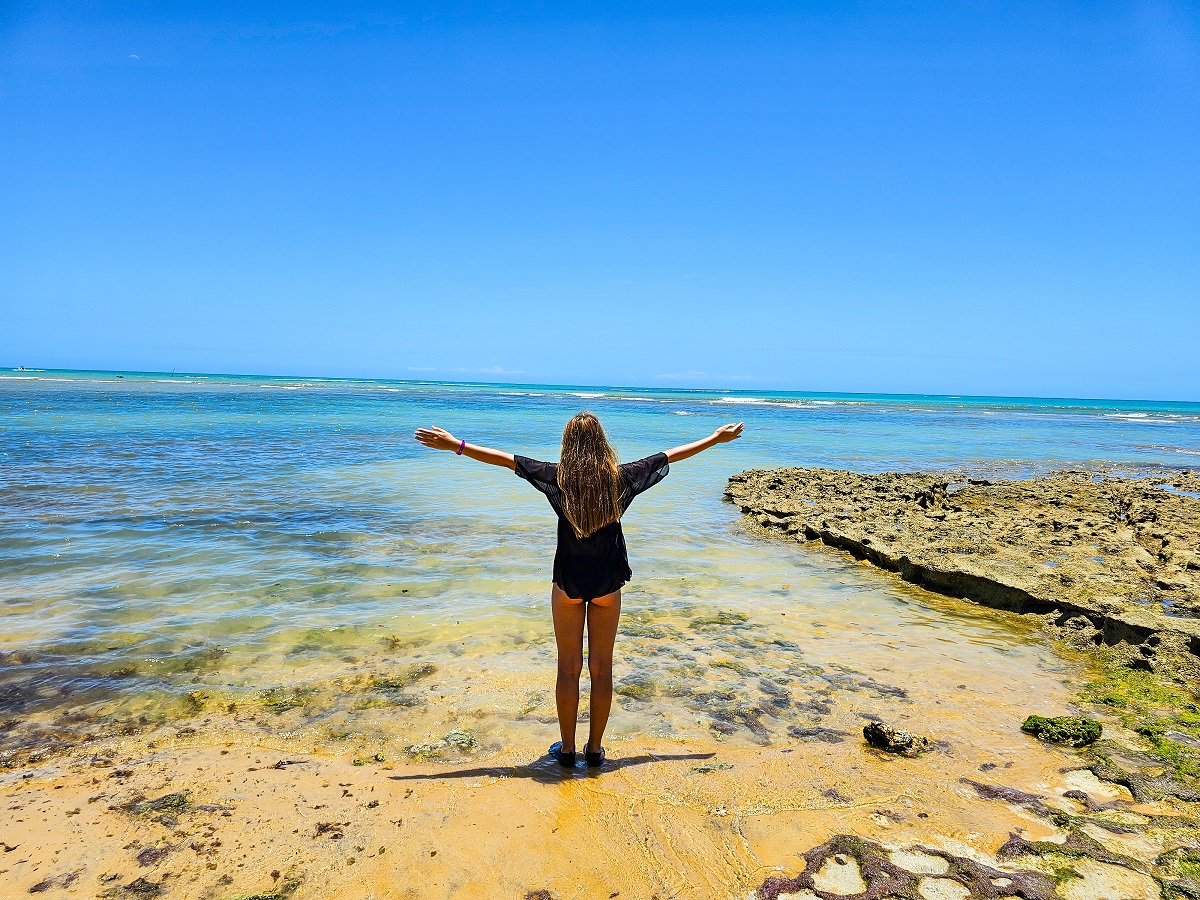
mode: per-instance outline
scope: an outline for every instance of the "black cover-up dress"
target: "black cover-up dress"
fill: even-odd
[[[526,480],[545,495],[558,517],[557,544],[553,570],[553,581],[571,598],[589,601],[617,590],[631,578],[626,545],[620,521],[611,523],[584,538],[578,538],[562,510],[561,493],[556,480],[557,464],[538,461],[518,455],[515,459],[515,474]],[[640,460],[619,465],[622,486],[620,504],[622,515],[636,496],[658,483],[668,474],[669,466],[666,454],[661,452]]]

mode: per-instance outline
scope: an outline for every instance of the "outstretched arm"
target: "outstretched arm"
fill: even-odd
[[[745,423],[737,423],[722,426],[709,436],[691,443],[679,446],[666,451],[668,462],[671,463],[691,457],[717,444],[729,442],[738,439],[741,435]]]
[[[416,440],[425,446],[438,450],[461,451],[462,455],[469,457],[478,461],[515,470],[514,455],[490,448],[463,442],[445,430],[435,426],[430,427],[418,429],[415,433]]]

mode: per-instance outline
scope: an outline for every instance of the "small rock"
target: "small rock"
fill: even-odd
[[[159,847],[148,847],[139,852],[136,857],[138,864],[143,867],[155,865],[168,855],[174,848],[168,845]]]
[[[120,886],[124,896],[141,898],[156,897],[166,892],[161,882],[152,882],[142,877],[138,877],[128,884]],[[116,896],[116,894],[110,894],[106,892],[105,896]]]
[[[863,728],[864,739],[873,746],[886,751],[912,757],[931,748],[932,744],[928,738],[893,728],[879,721],[872,721]]]
[[[445,735],[443,739],[445,743],[460,749],[468,750],[475,749],[477,745],[477,741],[474,735],[457,729]]]
[[[1075,747],[1082,746],[1095,742],[1101,736],[1102,728],[1100,723],[1089,718],[1073,716],[1045,717],[1030,715],[1021,726],[1021,730],[1035,736],[1041,740]]]
[[[56,888],[61,889],[65,889],[71,886],[79,877],[80,872],[72,872],[45,879],[30,887],[27,891],[32,894],[44,892]]]
[[[732,763],[722,762],[714,762],[700,765],[691,768],[690,772],[694,774],[708,774],[716,771],[732,769]]]

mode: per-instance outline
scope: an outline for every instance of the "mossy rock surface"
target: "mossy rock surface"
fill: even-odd
[[[287,874],[276,888],[269,891],[237,896],[230,900],[286,900],[302,885],[302,878],[293,874]],[[278,877],[278,872],[274,872],[274,876]]]
[[[138,795],[126,803],[116,808],[133,815],[145,815],[164,812],[179,813],[189,808],[191,803],[186,793],[180,792],[175,792],[163,795],[155,799],[149,799],[142,795]]]
[[[315,692],[311,689],[303,688],[291,690],[283,688],[271,688],[262,692],[261,699],[264,705],[276,713],[283,713],[292,709],[302,708],[308,704],[311,695]]]
[[[697,617],[691,620],[691,626],[696,629],[714,628],[722,626],[733,627],[745,625],[749,620],[749,616],[745,614],[725,611],[721,611],[714,615]]]
[[[1031,734],[1044,741],[1076,747],[1093,743],[1099,739],[1102,733],[1102,727],[1100,723],[1090,718],[1074,716],[1046,717],[1030,715],[1021,726],[1022,731]]]
[[[614,688],[615,693],[627,698],[638,700],[646,700],[658,694],[659,685],[654,679],[644,673],[635,673],[621,680]]]

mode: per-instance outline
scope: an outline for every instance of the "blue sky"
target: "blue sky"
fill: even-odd
[[[1200,6],[1183,3],[711,3],[614,5],[114,3],[0,4],[0,365],[776,389],[1200,399]]]

